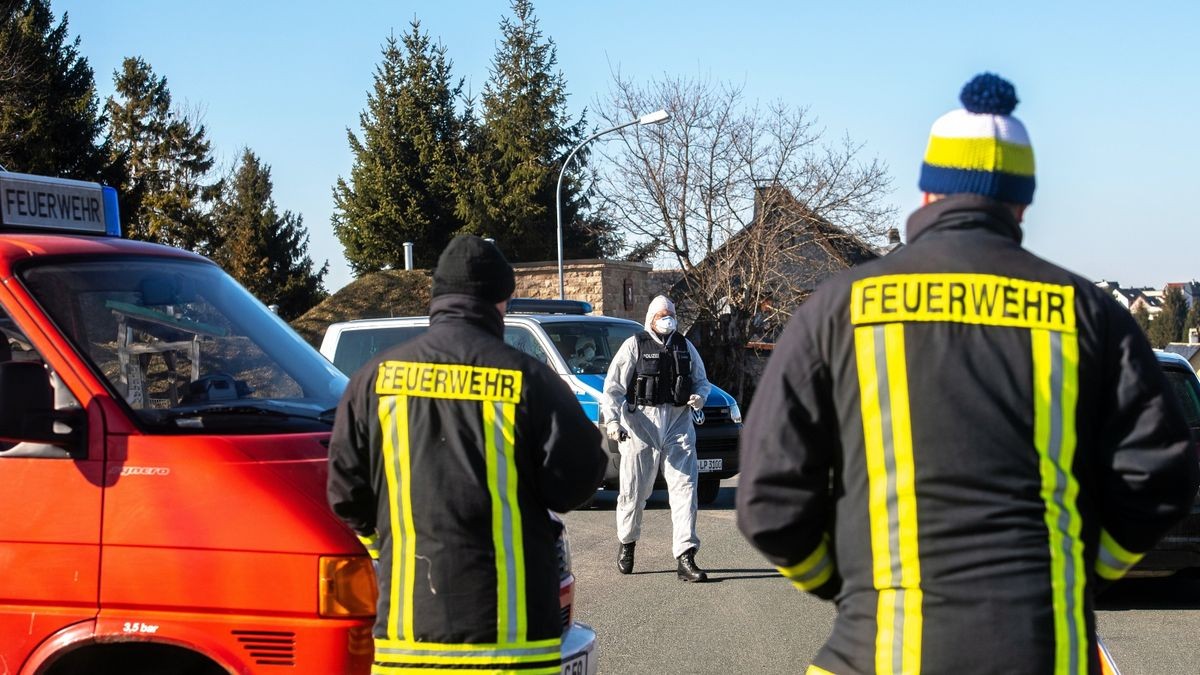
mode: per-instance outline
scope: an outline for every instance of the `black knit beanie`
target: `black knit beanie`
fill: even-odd
[[[433,274],[432,297],[447,294],[463,294],[477,297],[492,303],[497,303],[509,299],[515,289],[515,278],[513,269],[498,248],[487,240],[471,235],[461,235],[454,238],[440,255],[437,266]]]

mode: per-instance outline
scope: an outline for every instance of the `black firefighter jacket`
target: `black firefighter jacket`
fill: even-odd
[[[565,512],[582,504],[600,484],[607,460],[597,432],[564,382],[545,365],[504,344],[502,317],[493,305],[468,296],[444,294],[431,303],[431,327],[426,333],[380,354],[352,377],[338,409],[330,446],[328,496],[332,509],[368,544],[378,534],[380,598],[374,631],[376,672],[423,672],[446,668],[558,673],[562,627],[556,540],[562,528],[547,511]]]
[[[1129,313],[1087,280],[1049,264],[1020,247],[1021,230],[1008,207],[984,198],[964,195],[947,198],[915,212],[908,222],[909,246],[828,281],[798,310],[776,347],[750,410],[742,445],[737,510],[741,532],[797,587],[837,601],[836,625],[809,672],[856,673],[1097,673],[1092,595],[1097,585],[1122,576],[1190,506],[1197,490],[1198,463],[1188,447],[1188,430],[1148,344]]]

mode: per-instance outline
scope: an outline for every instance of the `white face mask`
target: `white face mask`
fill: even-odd
[[[582,355],[584,359],[589,361],[593,359],[595,355],[595,349],[589,346],[583,349]]]
[[[677,326],[676,318],[672,316],[665,316],[657,320],[654,325],[656,332],[662,335],[668,334],[675,330]]]

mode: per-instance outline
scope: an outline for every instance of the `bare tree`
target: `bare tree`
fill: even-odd
[[[747,103],[741,87],[702,78],[666,77],[640,85],[616,73],[608,99],[598,106],[603,121],[616,125],[654,109],[667,109],[673,117],[664,125],[623,129],[620,141],[607,146],[598,174],[598,191],[606,213],[638,252],[653,251],[655,264],[680,268],[682,280],[673,288],[681,319],[688,326],[716,380],[743,399],[749,398],[753,357],[745,346],[754,340],[772,341],[795,306],[829,275],[876,255],[869,244],[883,235],[894,214],[882,201],[891,187],[886,167],[877,160],[861,160],[861,147],[844,138],[829,144],[807,109],[776,102],[765,105]]]

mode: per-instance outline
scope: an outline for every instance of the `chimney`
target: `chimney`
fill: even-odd
[[[778,184],[771,181],[762,180],[757,182],[754,188],[753,218],[752,222],[758,222],[759,218],[765,213],[766,202],[773,190],[778,187]]]
[[[900,235],[898,228],[893,227],[887,231],[888,245],[893,246],[901,243]]]

